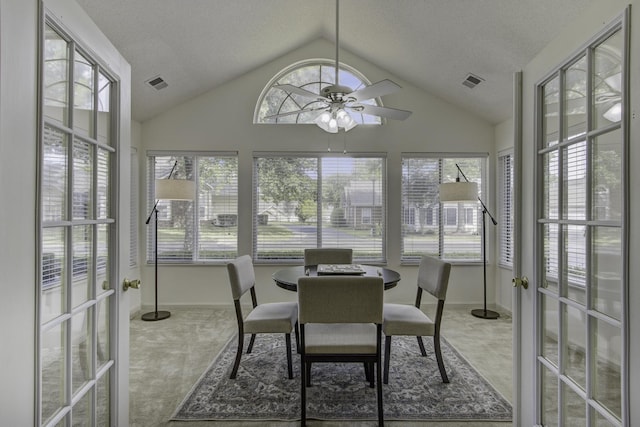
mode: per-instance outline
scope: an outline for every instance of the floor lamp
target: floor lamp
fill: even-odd
[[[155,180],[155,191],[156,201],[146,221],[147,226],[154,215],[154,240],[155,244],[154,255],[155,281],[155,310],[142,315],[142,320],[147,321],[156,321],[166,319],[172,314],[168,311],[158,311],[158,211],[157,207],[160,200],[193,200],[195,196],[195,182],[191,180],[175,179],[170,179],[177,165],[176,160],[167,179],[161,179]]]
[[[499,313],[487,309],[487,285],[486,262],[486,215],[488,215],[495,226],[497,222],[478,195],[477,183],[469,181],[457,164],[455,165],[458,170],[457,182],[440,184],[439,191],[440,202],[448,202],[479,201],[482,207],[482,242],[484,290],[484,307],[481,309],[473,309],[471,312],[473,316],[486,319],[498,319]],[[460,174],[464,178],[466,182],[460,182]]]

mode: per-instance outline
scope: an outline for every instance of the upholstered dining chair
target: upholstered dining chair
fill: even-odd
[[[377,409],[379,426],[383,426],[383,412],[381,362],[381,345],[383,290],[383,280],[379,277],[353,276],[322,276],[320,277],[301,277],[298,281],[298,308],[300,340],[301,380],[301,426],[306,425],[306,392],[308,376],[307,364],[318,362],[357,362],[364,363],[367,370],[371,388],[377,383]],[[374,367],[377,373],[377,382],[374,377]]]
[[[353,250],[349,248],[309,248],[304,250],[304,266],[323,264],[352,264]]]
[[[419,266],[417,284],[417,293],[415,305],[392,304],[388,303],[384,304],[384,315],[383,330],[385,337],[384,384],[388,383],[392,335],[416,336],[422,356],[427,356],[421,336],[433,336],[434,350],[437,362],[443,383],[449,382],[442,358],[440,340],[440,331],[444,305],[448,286],[451,264],[432,257],[423,256]],[[429,293],[438,299],[435,321],[428,317],[420,308],[423,290]]]
[[[298,310],[296,302],[286,302],[258,304],[255,289],[255,274],[251,256],[243,255],[228,263],[227,267],[238,325],[238,346],[234,365],[230,377],[235,380],[242,355],[245,334],[252,334],[247,349],[247,353],[251,353],[257,333],[283,333],[285,337],[287,357],[288,378],[293,379],[291,347],[291,331],[296,330],[296,344],[298,344],[297,323]],[[248,291],[250,292],[253,309],[244,319],[240,299]]]

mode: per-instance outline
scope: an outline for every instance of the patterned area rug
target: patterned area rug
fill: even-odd
[[[443,385],[432,349],[432,338],[424,338],[428,357],[421,357],[415,337],[393,337],[389,384],[383,386],[385,420],[467,421],[471,420],[512,421],[512,408],[509,402],[499,393],[446,341],[442,340],[442,352],[450,383]],[[299,358],[294,349],[294,379],[287,380],[284,335],[258,334],[252,354],[243,354],[236,380],[229,379],[235,355],[236,337],[231,339],[196,383],[172,416],[173,420],[299,420],[300,394]],[[363,365],[354,363],[336,364],[317,363],[312,366],[312,386],[307,393],[307,413],[309,419],[334,420],[376,420],[376,391],[365,381]],[[245,351],[249,340],[245,338]]]

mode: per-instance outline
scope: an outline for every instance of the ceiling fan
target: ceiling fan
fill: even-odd
[[[336,43],[335,66],[335,84],[327,86],[321,89],[319,94],[291,84],[279,84],[272,86],[286,92],[290,95],[295,94],[312,101],[301,109],[272,115],[264,118],[275,118],[306,113],[316,113],[314,121],[318,126],[330,133],[337,133],[341,127],[347,132],[358,124],[348,112],[360,113],[397,120],[403,120],[410,116],[413,112],[404,110],[373,105],[362,102],[398,91],[401,87],[393,81],[386,79],[354,91],[350,87],[339,85],[339,0],[336,0]]]

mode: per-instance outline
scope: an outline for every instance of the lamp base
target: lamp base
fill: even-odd
[[[153,311],[155,312],[150,312],[142,315],[141,318],[144,321],[157,321],[165,319],[170,317],[171,313],[168,311]]]
[[[471,311],[471,314],[476,317],[486,319],[496,319],[500,317],[499,313],[496,312],[491,310],[483,309],[475,309]]]

